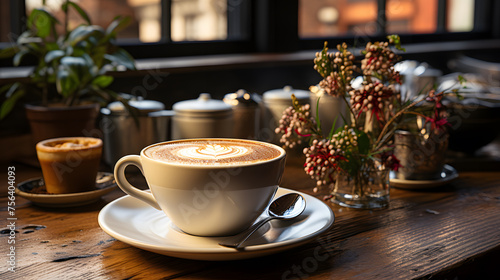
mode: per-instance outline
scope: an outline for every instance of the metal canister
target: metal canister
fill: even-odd
[[[422,63],[417,67],[416,67],[413,73],[413,96],[421,95],[421,94],[425,95],[436,86],[438,79],[442,76],[442,72],[440,70],[432,68],[426,63]]]
[[[245,90],[241,89],[237,91],[238,92],[226,94],[223,100],[226,104],[232,106],[234,114],[234,137],[244,139],[256,139],[259,128],[259,124],[260,114],[259,103],[261,98],[256,94],[249,93]]]
[[[439,179],[445,163],[445,158],[448,145],[448,134],[444,132],[437,134],[423,134],[419,132],[413,132],[402,130],[396,130],[394,137],[394,143],[395,147],[394,154],[399,160],[402,166],[396,173],[396,178],[406,180],[430,180]]]
[[[221,100],[212,99],[210,94],[206,93],[201,93],[198,99],[188,100],[175,103],[173,107],[175,114],[173,118],[172,129],[172,139],[202,138],[211,138],[234,137],[234,130],[233,132],[234,120],[233,111],[232,107]]]
[[[132,116],[121,102],[112,102],[107,107],[101,109],[101,126],[103,133],[103,160],[112,167],[116,161],[125,155],[132,154],[139,154],[143,148],[154,143],[165,141],[170,139],[170,121],[174,111],[164,110],[164,104],[158,101],[146,100],[134,100],[129,102],[129,105],[137,109],[137,116]]]

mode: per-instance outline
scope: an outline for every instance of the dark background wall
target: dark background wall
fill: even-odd
[[[214,99],[222,99],[224,95],[242,89],[260,94],[272,89],[282,88],[287,85],[297,89],[303,89],[307,90],[309,86],[317,84],[321,79],[320,75],[313,69],[313,54],[309,60],[268,62],[244,65],[203,67],[198,68],[192,67],[188,69],[169,71],[169,68],[138,71],[117,75],[111,87],[115,91],[142,96],[148,99],[162,101],[167,109],[171,109],[173,104],[179,101],[197,98],[200,93],[210,93]],[[494,61],[498,60],[496,54],[498,50],[481,50],[459,51],[448,50],[426,51],[419,52],[418,49],[402,55],[402,59],[410,59],[429,63],[432,67],[442,70],[444,74],[454,71],[448,68],[448,61],[463,54],[474,56],[479,56],[483,59]],[[19,103],[13,113],[0,123],[0,136],[20,134],[29,132],[29,127],[25,118],[23,104]]]

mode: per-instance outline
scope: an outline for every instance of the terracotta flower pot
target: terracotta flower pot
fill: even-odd
[[[52,138],[76,136],[91,136],[95,134],[96,121],[99,110],[99,104],[87,104],[89,105],[84,105],[69,107],[47,107],[31,105],[25,105],[26,113],[28,118],[35,143],[47,139]]]

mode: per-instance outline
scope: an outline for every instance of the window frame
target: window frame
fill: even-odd
[[[446,0],[438,0],[437,25],[437,30],[435,33],[419,34],[399,34],[404,44],[431,43],[458,41],[466,41],[492,39],[500,39],[500,1],[488,0],[476,0],[474,12],[474,30],[467,32],[447,32],[446,27],[447,17],[446,13],[448,4]],[[387,20],[384,11],[387,0],[377,0],[378,12],[378,29],[376,34],[359,36],[342,36],[330,37],[304,38],[300,39],[300,49],[302,50],[318,48],[325,41],[335,44],[343,42],[347,42],[353,45],[359,45],[359,43],[365,43],[369,41],[379,40],[383,40],[386,35]]]
[[[170,20],[172,0],[161,0],[162,18],[162,41],[151,43],[140,43],[123,40],[118,44],[131,53],[132,56],[137,59],[145,58],[166,57],[221,54],[248,52],[254,51],[251,45],[251,26],[248,21],[251,20],[250,15],[252,12],[250,0],[239,0],[239,8],[228,10],[228,21],[233,24],[237,24],[241,27],[236,30],[233,25],[228,24],[228,40],[198,41],[188,41],[176,42],[171,39],[171,24]],[[234,39],[236,33],[241,33],[243,38]],[[245,11],[241,11],[242,6],[250,10]]]
[[[345,36],[314,38],[299,38],[298,29],[298,18],[299,0],[238,0],[242,7],[249,11],[232,15],[228,14],[228,20],[237,20],[238,15],[242,29],[246,34],[244,39],[233,40],[231,35],[235,32],[228,23],[228,34],[229,40],[188,42],[173,42],[170,38],[170,22],[169,17],[171,0],[161,0],[162,6],[162,36],[166,39],[155,43],[140,43],[123,41],[118,44],[126,49],[136,59],[176,57],[205,55],[259,53],[275,52],[282,53],[319,49],[325,40],[335,44],[344,41],[354,45],[361,42],[360,38],[353,36]],[[496,39],[500,38],[500,1],[489,0],[475,1],[474,31],[468,32],[443,32],[446,22],[446,10],[447,0],[438,0],[438,32],[431,34],[400,34],[404,44]],[[23,24],[26,17],[24,1],[10,0],[10,7],[12,11],[11,28],[13,34],[20,34],[23,29]],[[379,31],[375,35],[363,37],[362,40],[379,40],[385,37],[384,31],[387,24],[384,14],[386,0],[377,0],[379,23]],[[13,66],[10,62],[1,61],[0,66]],[[10,43],[0,43],[0,48],[5,47]]]

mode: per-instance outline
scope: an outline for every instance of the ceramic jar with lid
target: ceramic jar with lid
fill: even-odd
[[[400,90],[403,98],[406,99],[411,99],[421,94],[426,94],[429,90],[433,89],[438,80],[442,75],[442,71],[431,67],[430,65],[424,62],[421,63],[417,61],[411,60],[405,60],[395,65],[395,69],[400,72],[400,75],[403,81],[403,83]]]
[[[424,94],[424,95],[434,88],[439,79],[442,75],[442,71],[431,67],[431,66],[426,63],[422,63],[417,67],[416,67],[413,73],[413,95],[409,97],[414,97],[418,95]]]
[[[245,90],[241,89],[234,93],[229,93],[225,95],[223,101],[231,106],[232,106],[234,114],[234,137],[244,139],[256,139],[259,128],[260,112],[259,104],[261,100],[260,96],[248,92]]]
[[[275,134],[275,129],[278,125],[279,121],[282,117],[283,111],[292,105],[291,95],[294,94],[300,105],[310,104],[310,92],[305,90],[295,89],[290,86],[286,86],[282,89],[276,89],[267,91],[263,94],[262,107],[262,115],[261,128],[259,132],[259,139],[265,141],[276,143],[279,143],[279,136]]]
[[[101,109],[101,118],[100,126],[103,132],[104,147],[103,158],[106,163],[112,166],[122,157],[129,154],[137,154],[145,147],[154,143],[169,140],[170,138],[170,121],[174,111],[164,110],[164,104],[158,101],[148,100],[130,100],[129,105],[137,109],[137,116],[134,118],[120,101],[110,103],[106,108]]]
[[[173,109],[175,113],[172,125],[172,139],[204,138],[221,138],[225,137],[230,138],[235,136],[233,131],[234,121],[233,111],[232,107],[221,100],[216,100],[211,98],[210,94],[206,93],[202,93],[197,99],[181,101],[174,104]]]

